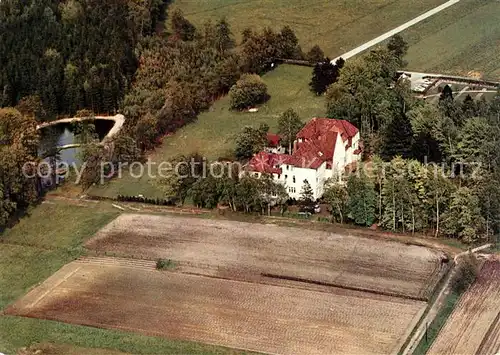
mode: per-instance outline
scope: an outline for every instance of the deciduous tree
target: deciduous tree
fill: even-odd
[[[269,96],[267,92],[267,86],[261,78],[255,74],[243,74],[241,78],[237,82],[231,89],[229,93],[230,97],[230,108],[236,110],[242,110],[262,103],[268,100]]]
[[[363,172],[358,173],[360,174],[354,174],[350,175],[347,181],[347,187],[348,199],[347,206],[348,216],[355,224],[369,226],[373,224],[376,218],[375,216],[376,202],[376,196],[373,184]]]
[[[278,132],[281,138],[281,141],[284,146],[288,146],[288,153],[291,154],[292,152],[292,145],[296,137],[297,133],[301,130],[304,125],[297,113],[293,109],[289,109],[283,113],[278,120]]]

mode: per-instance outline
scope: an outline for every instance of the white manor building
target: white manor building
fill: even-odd
[[[257,177],[263,174],[270,174],[276,180],[284,184],[291,198],[299,199],[304,180],[308,181],[314,193],[314,200],[322,197],[326,180],[334,176],[340,176],[348,166],[354,166],[361,158],[360,136],[358,128],[344,120],[340,120],[324,118],[314,118],[297,134],[292,154],[275,153],[282,150],[276,147],[269,148],[255,155],[249,162],[247,171]],[[276,145],[275,135],[267,135],[275,138],[270,141],[271,145]]]

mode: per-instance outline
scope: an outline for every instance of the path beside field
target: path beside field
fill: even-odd
[[[492,244],[485,244],[485,245],[475,248],[469,251],[465,251],[456,255],[453,261],[455,265],[453,268],[448,274],[442,288],[428,312],[413,335],[410,341],[402,353],[404,355],[412,354],[424,336],[428,326],[431,324],[441,309],[447,297],[451,291],[451,285],[450,287],[451,280],[456,271],[455,267],[458,263],[458,259],[466,255],[470,252],[475,253],[492,247]]]
[[[384,34],[344,54],[332,60],[331,63],[334,64],[340,58],[346,60],[368,49],[373,46],[378,44],[391,37],[418,23],[423,21],[428,18],[452,6],[461,1],[462,0],[451,0],[427,12]]]

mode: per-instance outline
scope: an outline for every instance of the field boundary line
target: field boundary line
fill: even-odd
[[[405,334],[400,339],[398,343],[395,347],[391,353],[391,354],[396,355],[400,353],[401,349],[405,344],[407,340],[411,335],[414,329],[417,327],[421,320],[424,316],[427,310],[427,302],[424,307],[423,305],[420,310],[417,313],[407,328]]]
[[[346,290],[355,291],[373,294],[398,298],[408,299],[408,300],[424,302],[427,303],[429,299],[425,298],[416,296],[403,295],[391,292],[376,291],[368,289],[358,287],[346,286],[339,284],[330,283],[321,281],[310,280],[302,278],[292,276],[280,275],[269,273],[261,273],[260,275],[268,278],[279,279],[298,282],[318,285],[323,286],[333,287]]]
[[[495,330],[496,328],[500,327],[500,310],[497,315],[491,324],[484,336],[476,353],[477,354],[484,354],[483,349],[490,339],[489,339],[492,334]]]
[[[342,55],[332,60],[331,63],[334,64],[340,58],[346,60],[368,49],[401,32],[412,26],[417,24],[450,7],[460,2],[462,0],[449,0],[449,1],[430,10],[403,24],[381,35],[370,41],[365,43]]]
[[[75,273],[81,269],[81,266],[76,267],[76,268],[66,275],[60,280],[55,284],[53,285],[40,296],[33,302],[27,305],[27,308],[32,308],[37,304],[50,293],[53,292],[54,289],[58,287],[64,282],[74,275]]]

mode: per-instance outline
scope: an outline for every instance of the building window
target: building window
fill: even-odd
[[[287,164],[286,166],[286,170],[289,170],[289,166]]]
[[[287,175],[283,176],[285,177],[285,180],[287,180]]]
[[[295,176],[293,176],[293,182],[295,185],[296,181]]]

